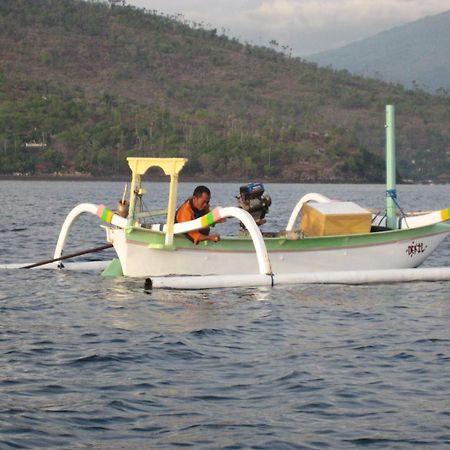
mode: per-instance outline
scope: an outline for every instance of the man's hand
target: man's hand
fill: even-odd
[[[218,234],[212,234],[208,236],[208,240],[215,242],[221,241],[220,240],[220,235]]]

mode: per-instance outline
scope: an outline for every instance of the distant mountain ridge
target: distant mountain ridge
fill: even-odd
[[[410,88],[419,88],[432,92],[440,90],[450,91],[450,10],[434,16],[429,16],[419,20],[378,34],[371,37],[345,46],[337,49],[321,52],[304,58],[323,66],[331,65],[334,69],[345,69],[352,73],[375,78],[393,83],[399,82]]]

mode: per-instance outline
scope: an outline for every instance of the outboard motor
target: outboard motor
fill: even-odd
[[[240,187],[240,195],[236,197],[238,200],[238,206],[251,214],[258,226],[263,225],[266,221],[264,218],[268,212],[271,204],[271,200],[270,196],[264,195],[264,185],[259,182],[254,182]],[[245,226],[241,223],[241,231],[245,231]]]

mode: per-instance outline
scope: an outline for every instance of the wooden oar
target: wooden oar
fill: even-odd
[[[109,243],[109,244],[94,248],[81,251],[49,260],[42,261],[35,263],[22,267],[20,268],[23,269],[29,269],[44,265],[63,260],[68,259],[90,253],[94,253],[97,252],[113,247],[113,244]]]

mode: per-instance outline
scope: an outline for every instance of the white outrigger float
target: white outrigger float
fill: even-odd
[[[416,269],[450,233],[450,226],[445,223],[450,217],[450,208],[422,214],[396,217],[395,185],[395,161],[392,156],[394,144],[393,108],[388,106],[387,135],[388,142],[387,187],[389,194],[386,217],[379,217],[353,203],[333,201],[319,194],[308,194],[297,202],[284,230],[268,234],[262,233],[252,213],[251,200],[248,208],[230,207],[218,207],[204,216],[188,222],[175,223],[178,177],[187,160],[183,158],[127,158],[132,174],[129,200],[123,196],[116,213],[102,205],[82,204],[73,209],[66,219],[60,234],[54,256],[54,261],[63,258],[64,245],[73,222],[82,213],[95,214],[105,222],[107,241],[113,245],[118,257],[105,269],[104,274],[146,278],[153,287],[193,288],[270,285],[285,283],[355,283],[424,280],[450,280],[450,268]],[[141,178],[151,167],[159,167],[170,179],[168,203],[162,223],[146,223],[147,219],[157,213],[140,209],[144,192]],[[243,236],[222,236],[219,242],[203,241],[196,245],[185,236],[187,232],[206,227],[228,218],[236,218],[248,232]]]

